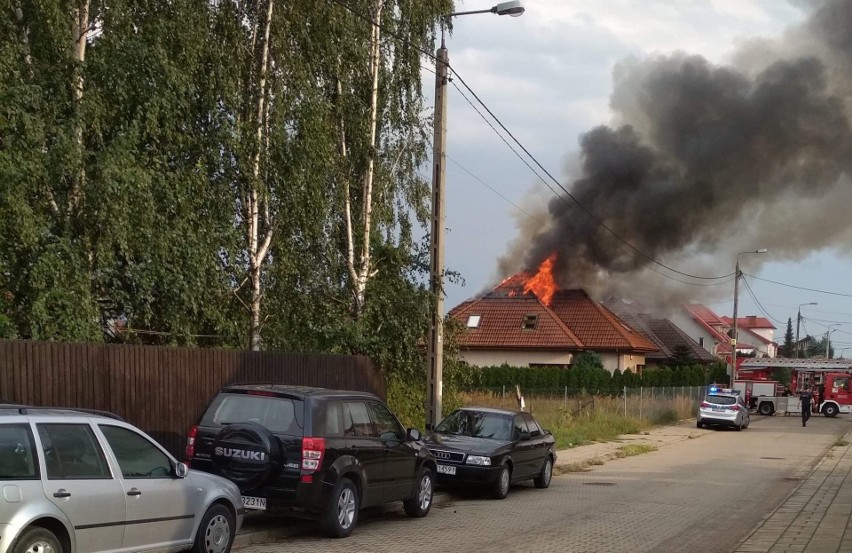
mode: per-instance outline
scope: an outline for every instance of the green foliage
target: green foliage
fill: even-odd
[[[792,323],[792,319],[788,318],[784,339],[784,344],[779,349],[778,356],[790,358],[795,357],[795,340]]]

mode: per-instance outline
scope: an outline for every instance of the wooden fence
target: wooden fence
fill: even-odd
[[[110,411],[121,416],[150,434],[180,459],[187,429],[198,421],[210,399],[225,383],[256,382],[302,385],[373,392],[384,399],[386,392],[384,379],[369,358],[361,356],[306,354],[228,350],[0,340],[0,402],[41,406],[78,407]]]

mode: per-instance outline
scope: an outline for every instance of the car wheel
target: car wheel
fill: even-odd
[[[552,476],[553,464],[552,457],[548,455],[546,459],[540,475],[534,479],[534,484],[536,488],[543,489],[548,488],[551,482]]]
[[[228,553],[233,543],[235,532],[234,516],[228,508],[220,504],[215,504],[209,508],[203,517],[197,533],[192,553]]]
[[[758,410],[761,415],[767,416],[771,416],[773,413],[773,405],[768,402],[764,402],[759,405]]]
[[[344,478],[337,485],[332,495],[330,505],[321,522],[326,534],[334,538],[341,538],[349,536],[357,523],[359,511],[360,500],[356,486],[352,480]]]
[[[735,424],[735,430],[738,431],[742,431],[743,429],[743,423],[741,422],[737,424]]]
[[[700,420],[696,422],[696,427],[700,429],[702,429],[704,425]]]
[[[23,531],[17,539],[14,546],[9,550],[13,553],[63,553],[60,544],[56,536],[48,530],[40,527],[33,526]]]
[[[511,472],[508,465],[502,465],[499,475],[492,487],[491,494],[494,499],[505,499],[507,496],[509,491],[511,480]]]
[[[832,418],[838,415],[839,411],[838,407],[832,404],[828,404],[823,409],[823,414],[827,417]]]
[[[433,500],[434,486],[434,479],[432,470],[427,467],[422,467],[419,474],[417,487],[414,495],[403,502],[404,509],[407,515],[411,517],[423,517],[427,515],[431,508]]]

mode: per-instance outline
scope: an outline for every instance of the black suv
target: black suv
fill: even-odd
[[[357,521],[359,508],[402,500],[407,514],[413,517],[423,517],[430,511],[437,463],[416,429],[406,430],[378,397],[368,393],[303,387],[263,385],[231,385],[222,389],[208,407],[200,422],[190,430],[186,450],[187,463],[193,468],[223,476],[239,485],[245,508],[318,519],[327,533],[335,538],[350,535]]]

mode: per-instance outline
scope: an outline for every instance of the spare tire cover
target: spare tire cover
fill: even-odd
[[[284,457],[280,442],[267,428],[255,423],[238,423],[227,426],[214,439],[212,460],[218,474],[232,481],[242,489],[251,489],[261,486],[278,473],[283,465]]]

